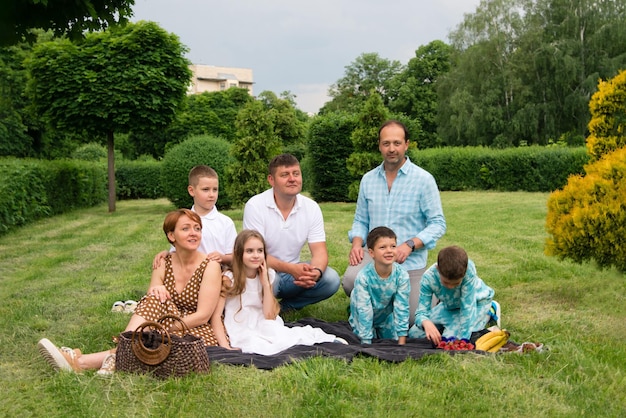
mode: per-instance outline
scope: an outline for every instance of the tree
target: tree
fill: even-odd
[[[88,34],[83,43],[74,44],[68,40],[62,39],[37,45],[27,66],[31,75],[29,90],[35,107],[51,124],[60,129],[69,129],[97,134],[106,134],[108,147],[109,198],[109,212],[115,209],[114,133],[158,127],[165,128],[174,117],[176,109],[185,96],[191,76],[187,61],[184,57],[186,49],[175,35],[169,34],[153,22],[140,22],[103,32]]]
[[[264,107],[263,103],[257,99],[248,103],[239,113],[236,122],[238,136],[230,150],[236,161],[229,166],[226,173],[226,186],[228,194],[234,205],[243,204],[251,197],[267,189],[268,162],[275,156],[281,153],[281,143],[274,131],[273,117]]]
[[[254,100],[247,90],[234,87],[223,91],[205,92],[197,94],[187,95],[176,111],[176,116],[172,123],[164,130],[157,127],[148,130],[144,129],[140,131],[134,130],[130,133],[129,141],[132,145],[131,157],[136,157],[140,155],[151,155],[155,158],[162,158],[167,150],[192,136],[205,135],[220,137],[230,142],[236,140],[236,132],[235,123],[237,114],[247,102]]]
[[[277,97],[276,94],[270,91],[264,91],[258,95],[258,100],[262,102],[266,111],[271,115],[276,135],[279,137],[284,145],[290,145],[295,143],[302,142],[304,138],[305,124],[299,119],[294,106],[289,100]]]
[[[320,111],[320,113],[330,112],[340,110],[340,111],[357,112],[369,97],[372,92],[376,92],[383,100],[384,105],[388,102],[387,96],[390,80],[402,70],[402,66],[400,62],[396,60],[392,61],[382,58],[376,53],[364,53],[358,57],[349,65],[345,67],[346,71],[344,76],[329,88],[329,94],[331,101],[327,102]]]
[[[187,96],[184,105],[177,114],[176,120],[168,130],[168,136],[170,136],[170,142],[176,142],[192,135],[209,135],[218,136],[232,142],[236,137],[235,122],[239,111],[253,98],[246,89],[233,87],[223,91],[207,92]]]
[[[125,24],[132,13],[133,0],[3,0],[0,6],[0,45],[12,45],[25,38],[30,41],[34,41],[36,37],[30,30],[40,28],[46,30],[53,30],[57,36],[66,34],[73,39],[81,38],[85,30],[98,31],[119,24]]]
[[[481,2],[475,13],[466,15],[462,23],[450,35],[451,44],[454,48],[451,70],[441,79],[438,94],[439,110],[437,119],[440,134],[447,145],[484,145],[502,147],[524,144],[547,144],[563,137],[574,143],[582,143],[589,118],[587,104],[595,90],[597,78],[611,78],[626,65],[626,43],[615,41],[626,38],[626,0],[492,0]]]
[[[546,228],[550,236],[546,242],[546,253],[578,262],[595,260],[600,267],[616,266],[622,273],[626,271],[626,70],[607,82],[601,81],[597,92],[593,95],[589,105],[592,116],[589,126],[590,135],[587,141],[588,152],[591,156],[591,162],[585,166],[585,174],[570,177],[566,186],[561,190],[553,192],[548,199],[548,212],[546,222]]]
[[[439,96],[439,107],[437,119],[440,134],[447,145],[493,145],[500,134],[500,141],[507,141],[506,128],[511,120],[518,82],[515,74],[511,70],[511,57],[515,50],[516,37],[522,28],[522,11],[519,4],[525,0],[494,0],[481,2],[474,14],[466,15],[464,20],[450,36],[453,46],[457,52],[452,58],[453,65],[450,70],[440,81]],[[512,145],[509,143],[499,144],[499,146]]]
[[[346,169],[346,160],[355,148],[350,137],[356,125],[356,115],[338,112],[334,112],[327,115],[319,115],[313,118],[308,130],[307,155],[313,169],[309,170],[311,179],[311,196],[317,201],[328,201],[343,202],[348,200],[348,189],[351,183],[358,179],[350,175]]]
[[[378,130],[383,123],[389,118],[389,113],[382,101],[382,99],[378,93],[372,92],[369,97],[362,110],[357,116],[357,126],[353,131],[351,135],[351,140],[354,146],[354,150],[347,160],[346,165],[349,172],[353,177],[359,179],[350,184],[348,195],[350,199],[356,201],[358,194],[360,180],[363,174],[372,169],[380,162],[380,155],[378,149]]]
[[[441,142],[437,134],[436,116],[437,112],[437,93],[438,79],[450,70],[450,55],[453,49],[444,42],[437,40],[419,48],[415,52],[415,57],[410,60],[404,70],[390,80],[389,102],[388,107],[390,111],[404,114],[410,118],[419,120],[421,127],[420,136],[413,138],[420,148],[437,147]]]
[[[518,53],[515,62],[516,66],[531,59],[533,66],[521,74],[521,83],[529,88],[528,102],[536,109],[540,139],[555,138],[564,133],[581,138],[585,136],[589,117],[588,103],[597,86],[597,80],[614,77],[626,64],[626,44],[614,40],[626,38],[626,28],[623,22],[626,18],[626,0],[576,0],[572,1],[552,0],[539,0],[529,5],[525,17],[527,30],[520,36]]]

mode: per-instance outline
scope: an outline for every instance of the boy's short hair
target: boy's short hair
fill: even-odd
[[[270,175],[274,176],[275,173],[278,167],[289,167],[297,165],[300,165],[299,161],[296,157],[291,154],[281,154],[276,156],[270,161],[268,169]]]
[[[464,277],[467,270],[468,262],[468,256],[465,250],[458,246],[449,246],[444,248],[438,253],[437,264],[437,268],[440,274],[449,280],[454,281],[461,279]]]
[[[213,178],[218,179],[218,175],[216,171],[212,168],[206,165],[198,165],[189,170],[188,181],[189,185],[195,186],[199,183],[199,179],[203,177]]]
[[[391,238],[397,241],[397,237],[393,230],[387,227],[380,226],[373,229],[369,232],[367,237],[366,242],[368,248],[373,249],[377,241],[382,238]]]

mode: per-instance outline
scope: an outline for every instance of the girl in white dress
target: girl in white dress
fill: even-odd
[[[232,347],[241,349],[245,353],[254,353],[266,355],[272,355],[295,345],[310,345],[326,342],[348,343],[343,340],[310,325],[299,327],[287,328],[279,315],[280,307],[273,293],[272,286],[275,279],[275,271],[267,266],[264,239],[259,232],[252,230],[244,230],[238,234],[234,245],[232,271],[227,271],[223,274],[230,279],[231,285],[226,292],[226,301],[224,315],[224,322]]]

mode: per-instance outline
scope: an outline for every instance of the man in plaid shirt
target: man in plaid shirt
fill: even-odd
[[[396,261],[409,272],[411,285],[410,302],[410,324],[413,324],[415,312],[419,298],[420,280],[426,268],[428,250],[434,248],[437,241],[446,232],[446,223],[442,208],[439,190],[434,177],[429,173],[416,165],[405,155],[409,145],[409,136],[406,126],[397,120],[389,120],[383,124],[379,130],[379,149],[383,158],[382,164],[365,174],[361,180],[355,215],[352,228],[348,233],[352,246],[349,256],[349,266],[343,277],[343,288],[347,295],[351,294],[356,276],[363,266],[372,261],[364,245],[369,231],[378,226],[385,226],[395,231],[398,237],[397,257]]]

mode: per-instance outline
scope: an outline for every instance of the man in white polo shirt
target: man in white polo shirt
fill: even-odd
[[[317,203],[311,199],[300,194],[302,187],[302,175],[299,161],[292,154],[282,154],[272,159],[269,165],[268,183],[273,187],[250,198],[244,207],[243,228],[257,230],[262,234],[266,242],[266,251],[269,266],[277,272],[278,278],[274,285],[274,295],[280,299],[281,311],[296,310],[331,297],[339,288],[340,278],[337,272],[328,266],[328,256],[322,211]],[[308,243],[311,256],[310,262],[300,262],[300,253],[305,243]]]

